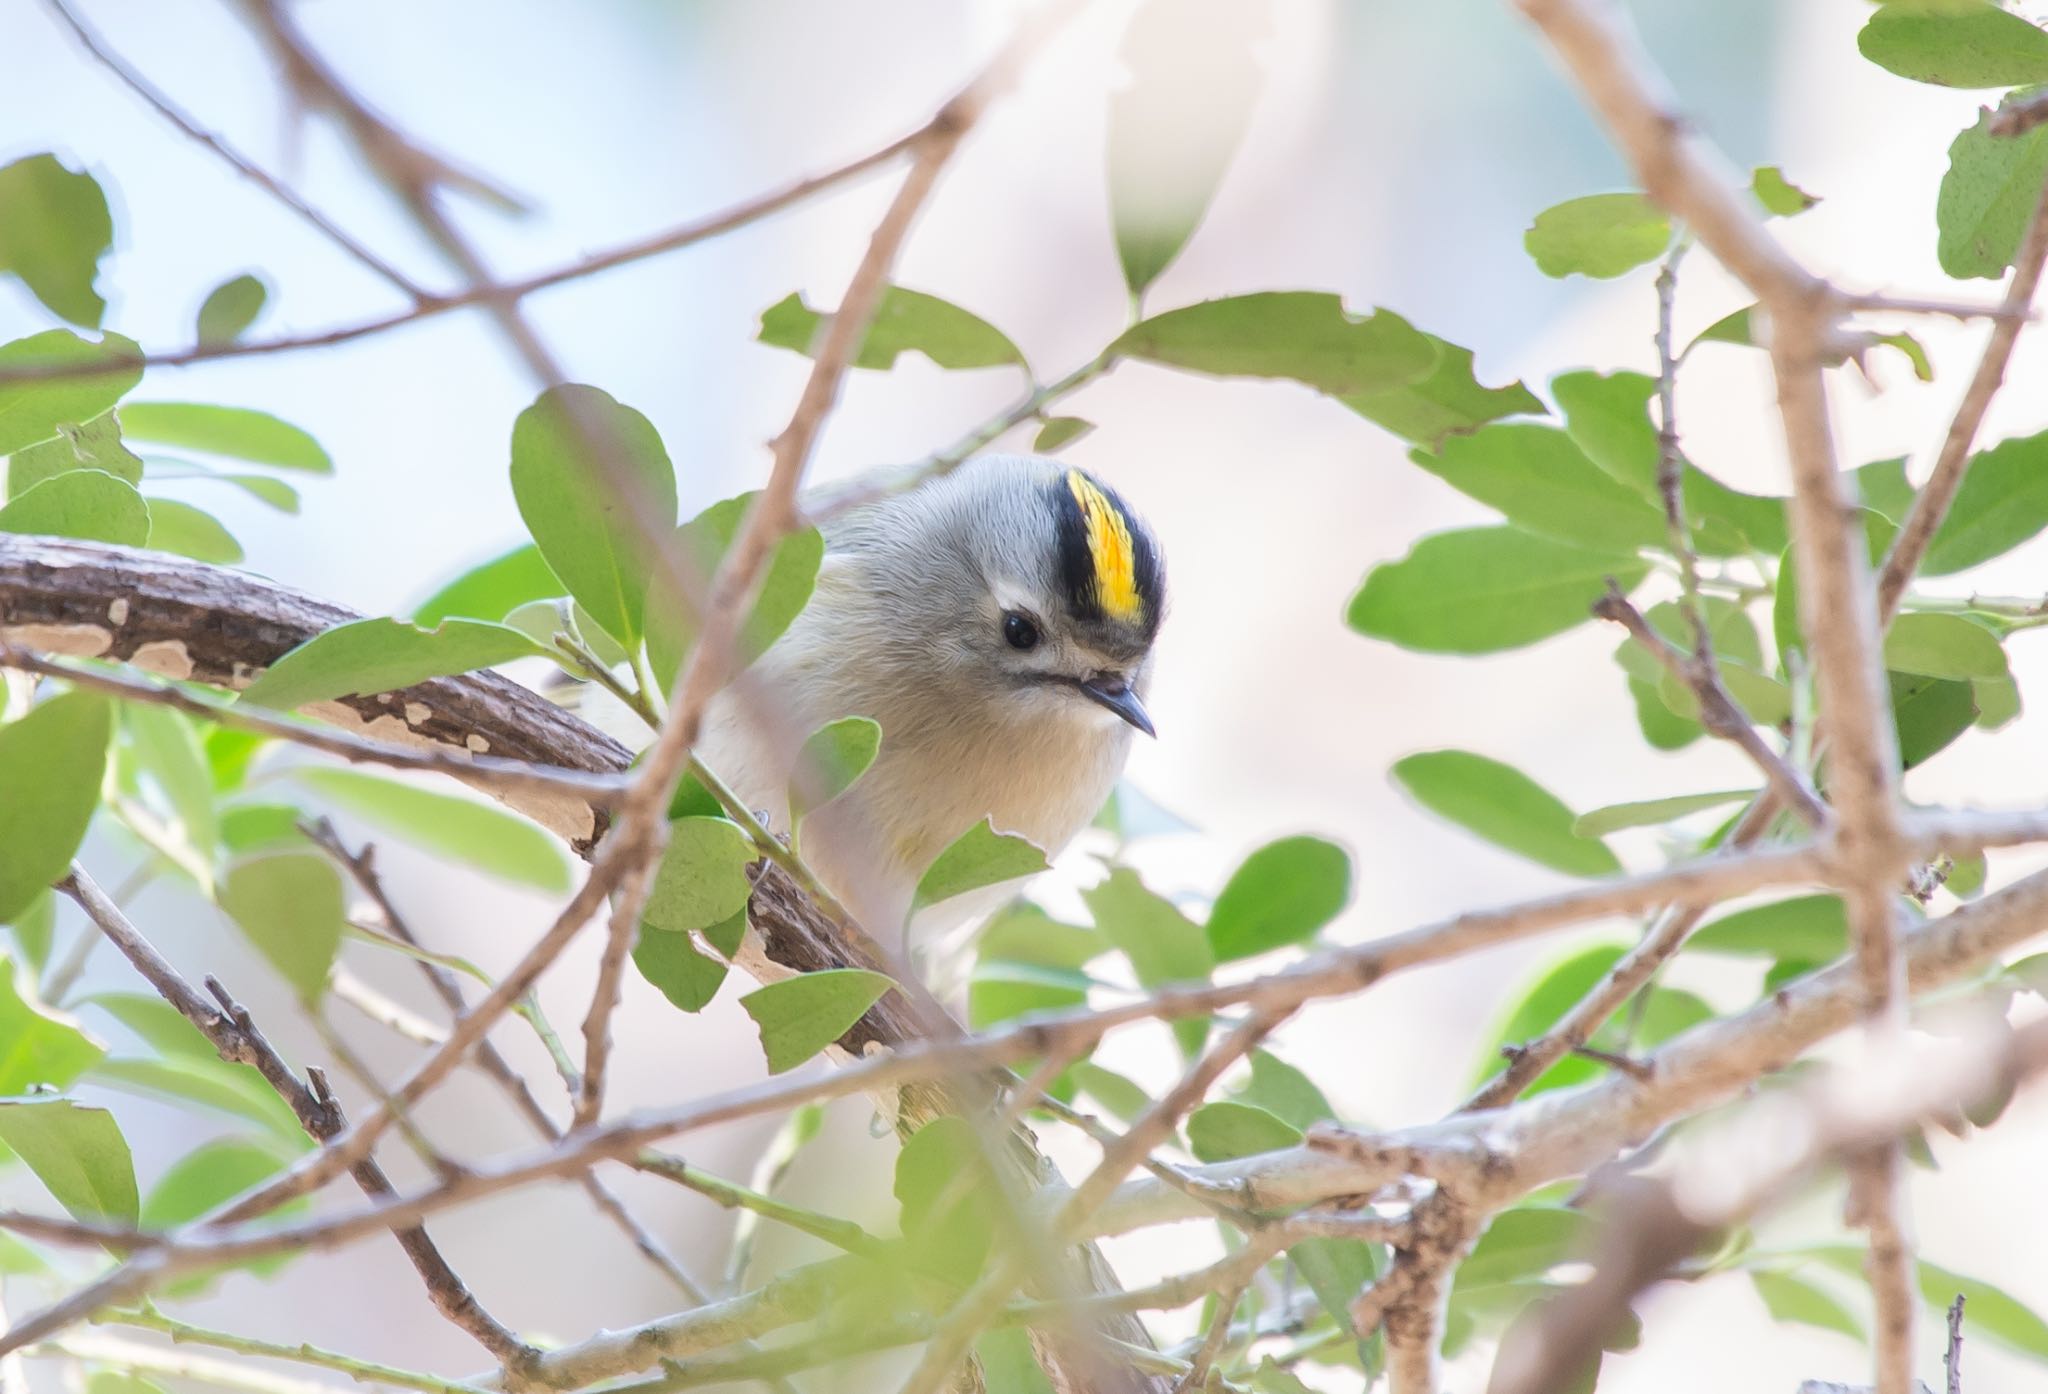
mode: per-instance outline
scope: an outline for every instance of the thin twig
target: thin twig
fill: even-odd
[[[2048,256],[2048,182],[2044,184],[2013,260],[2014,270],[2002,306],[2012,313],[1994,323],[1977,367],[1949,425],[1928,481],[1917,493],[1882,567],[1877,592],[1879,613],[1887,622],[1895,615],[1962,483],[1971,460],[1971,450],[1989,407],[2001,387],[2015,345],[2038,288]]]
[[[324,1143],[343,1130],[343,1118],[331,1099],[301,1082],[247,1014],[212,978],[207,983],[218,1001],[208,1003],[140,933],[81,868],[75,865],[60,887],[163,997],[212,1042],[223,1059],[253,1066],[291,1109],[309,1135]],[[441,1255],[423,1228],[415,1224],[398,1232],[399,1243],[422,1277],[434,1306],[510,1369],[524,1368],[539,1354],[491,1317]],[[376,1160],[365,1157],[350,1167],[350,1174],[372,1202],[387,1201],[397,1193]]]
[[[423,309],[435,299],[405,275],[306,202],[298,193],[227,143],[225,139],[207,130],[124,59],[64,0],[46,0],[47,4],[91,55],[109,72],[178,129],[255,184],[327,238],[334,245],[405,295],[417,308]]]
[[[1694,616],[1695,632],[1703,646],[1698,653],[1686,657],[1673,648],[1610,579],[1608,592],[1593,607],[1596,615],[1620,625],[1675,678],[1695,693],[1703,727],[1736,745],[1758,768],[1783,802],[1789,804],[1811,828],[1826,828],[1828,809],[1795,770],[1761,738],[1752,722],[1724,688],[1707,644],[1705,619]]]
[[[1959,1291],[1947,1311],[1947,1344],[1944,1356],[1945,1388],[1946,1394],[1962,1394],[1961,1362],[1963,1341],[1962,1327],[1966,1295]]]

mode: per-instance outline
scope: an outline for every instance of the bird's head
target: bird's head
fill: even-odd
[[[1165,608],[1165,578],[1160,550],[1148,527],[1113,490],[1083,471],[1037,456],[985,456],[897,501],[913,526],[874,529],[891,537],[890,560],[879,574],[907,591],[892,598],[898,611],[924,611],[919,635],[898,635],[917,646],[916,666],[942,683],[954,699],[1027,720],[1121,721],[1150,735],[1154,729],[1143,703],[1153,645]]]

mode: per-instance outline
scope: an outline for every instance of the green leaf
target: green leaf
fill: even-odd
[[[1972,127],[1960,132],[1949,148],[1950,166],[1942,179],[1936,201],[1937,257],[1944,272],[1953,277],[1999,279],[2010,266],[2048,171],[2048,127],[2039,127],[2015,137],[1995,136],[1987,129],[1992,114],[1986,110]]]
[[[147,546],[152,550],[171,553],[218,565],[230,565],[242,561],[245,554],[240,544],[218,519],[197,507],[175,500],[153,497],[146,500],[149,523]]]
[[[204,403],[127,403],[119,412],[124,434],[133,439],[206,452],[257,464],[321,474],[333,473],[332,459],[308,433],[267,413],[252,409]]]
[[[674,471],[659,436],[645,417],[592,386],[569,385],[549,389],[517,417],[512,438],[510,475],[519,513],[551,570],[606,631],[631,651],[641,643],[646,592],[655,559],[648,532],[658,536],[672,525],[677,507]]]
[[[140,547],[148,541],[151,523],[149,507],[133,486],[109,473],[93,469],[76,469],[48,478],[0,507],[0,532],[66,537]]]
[[[753,889],[747,870],[760,856],[747,834],[733,822],[719,817],[689,816],[672,821],[670,837],[647,900],[642,920],[653,928],[677,934],[720,924],[743,912]]]
[[[1318,838],[1297,836],[1277,840],[1253,852],[1236,870],[1217,897],[1206,926],[1206,935],[1218,963],[1253,956],[1310,939],[1343,909],[1351,894],[1351,860],[1343,848]]]
[[[569,890],[573,880],[562,845],[538,825],[494,803],[426,788],[354,770],[306,764],[292,767],[291,777],[332,806],[443,860],[468,865],[510,882],[561,895]]]
[[[880,370],[892,369],[902,352],[920,352],[942,369],[959,370],[1024,364],[1025,359],[1011,340],[986,321],[941,298],[899,286],[886,286],[852,366]],[[822,342],[829,317],[811,309],[795,292],[762,313],[757,341],[811,356]]]
[[[1759,1269],[1750,1271],[1748,1275],[1773,1320],[1782,1323],[1796,1323],[1836,1332],[1860,1343],[1868,1339],[1861,1322],[1827,1291],[1791,1273]]]
[[[1943,750],[1976,722],[1979,715],[1971,682],[1955,681],[1894,672],[1887,673],[1902,769],[1912,769]]]
[[[1039,1364],[1028,1332],[1020,1327],[987,1330],[974,1341],[974,1355],[984,1394],[1055,1394],[1052,1385]]]
[[[11,381],[0,380],[0,454],[8,454],[57,435],[61,425],[89,422],[107,411],[141,380],[140,349],[132,340],[107,332],[100,343],[89,342],[66,330],[52,330],[0,345],[0,374],[26,369],[103,365],[106,370],[82,376]]]
[[[1218,1101],[1205,1104],[1188,1117],[1186,1130],[1191,1152],[1205,1164],[1289,1148],[1301,1142],[1302,1131],[1264,1108],[1233,1101]]]
[[[281,1155],[275,1145],[241,1137],[225,1137],[206,1142],[172,1164],[151,1188],[140,1209],[140,1224],[150,1230],[169,1230],[197,1218],[279,1172],[291,1159],[289,1154]]]
[[[163,795],[171,815],[167,822],[170,831],[189,845],[201,864],[210,864],[219,845],[218,820],[215,810],[212,777],[196,727],[190,718],[172,709],[145,703],[129,703],[122,711],[131,749],[140,768],[151,777]]]
[[[897,1158],[892,1189],[900,1208],[899,1223],[916,1267],[962,1284],[972,1280],[982,1267],[989,1250],[1000,1196],[969,1122],[957,1116],[942,1116],[925,1124],[905,1140]]]
[[[1355,631],[1424,653],[1485,653],[1525,646],[1587,622],[1610,576],[1625,590],[1634,589],[1648,574],[1648,565],[1635,557],[1588,550],[1539,537],[1511,526],[1450,531],[1422,538],[1405,558],[1373,568],[1349,603],[1345,620]]]
[[[680,1010],[691,1013],[699,1012],[715,998],[728,973],[727,964],[700,951],[689,934],[662,930],[642,921],[632,957],[642,976]]]
[[[1492,1220],[1455,1276],[1454,1287],[1473,1288],[1536,1276],[1585,1252],[1597,1223],[1582,1211],[1527,1204],[1500,1213]]]
[[[1390,773],[1422,806],[1496,845],[1566,874],[1585,876],[1616,874],[1621,864],[1601,840],[1580,836],[1573,829],[1575,814],[1551,794],[1514,768],[1480,755],[1455,749],[1411,755],[1394,764]]]
[[[45,700],[19,719],[0,727],[0,808],[0,921],[12,921],[67,872],[98,804],[112,722],[111,704],[96,694],[73,692]]]
[[[1961,615],[1933,613],[1904,613],[1897,616],[1884,640],[1884,657],[1887,668],[1897,672],[1952,679],[2002,679],[2010,677],[2005,653],[1997,637],[1988,629]]]
[[[1238,149],[1264,79],[1254,51],[1271,31],[1271,5],[1230,0],[1191,6],[1184,0],[1153,0],[1139,7],[1124,38],[1120,56],[1131,81],[1111,95],[1109,106],[1108,163],[1111,220],[1125,279],[1133,296],[1139,296],[1174,261],[1198,226]]]
[[[1251,1077],[1235,1091],[1237,1100],[1263,1109],[1296,1128],[1304,1130],[1316,1122],[1334,1119],[1336,1115],[1322,1092],[1304,1072],[1266,1051],[1256,1049],[1250,1057]]]
[[[2008,1292],[1990,1283],[1970,1278],[1921,1259],[1916,1263],[1917,1281],[1923,1300],[1936,1312],[1945,1311],[1959,1293],[1965,1298],[1965,1321],[1970,1328],[2015,1351],[2048,1364],[2048,1324]]]
[[[464,572],[447,582],[414,609],[411,619],[416,624],[426,628],[454,616],[499,621],[524,603],[560,596],[565,589],[534,545],[528,542]]]
[[[829,969],[806,973],[759,989],[740,998],[740,1004],[757,1025],[770,1074],[781,1074],[818,1054],[852,1027],[895,984],[884,974],[862,969]]]
[[[1287,1251],[1318,1300],[1339,1329],[1354,1332],[1349,1309],[1366,1286],[1379,1274],[1380,1265],[1375,1247],[1357,1240],[1329,1238],[1315,1238],[1295,1244]]]
[[[104,1048],[68,1019],[41,1011],[22,997],[17,986],[17,969],[9,957],[0,954],[0,1094],[21,1095],[38,1088],[65,1089],[105,1054]]]
[[[1544,274],[1558,279],[1575,273],[1602,279],[1617,277],[1662,255],[1671,241],[1670,221],[1644,195],[1633,193],[1613,193],[1573,199],[1540,212],[1524,235],[1524,247]]]
[[[107,305],[94,286],[101,258],[111,249],[113,229],[105,194],[91,175],[66,169],[53,154],[43,153],[22,158],[0,168],[0,272],[15,274],[47,308],[67,321],[89,328],[98,328]]]
[[[1021,836],[996,831],[986,817],[954,840],[923,873],[913,899],[913,909],[923,908],[972,891],[1037,874],[1049,866],[1043,851]]]
[[[975,939],[979,957],[1079,970],[1092,960],[1110,951],[1111,945],[1099,931],[1054,920],[1041,907],[1021,899],[1010,903],[991,917]]]
[[[209,731],[204,740],[204,747],[216,790],[224,793],[239,790],[246,780],[257,756],[267,748],[269,738],[220,725]]]
[[[1031,962],[1011,962],[983,953],[977,960],[968,984],[968,1017],[970,1025],[977,1030],[1033,1012],[1055,1011],[1084,1005],[1091,982],[1087,975],[1075,970]]]
[[[55,931],[55,896],[51,891],[45,890],[33,898],[26,908],[13,915],[9,928],[29,972],[39,978],[48,964]]]
[[[762,572],[755,605],[740,633],[739,650],[741,663],[750,663],[779,638],[809,602],[825,554],[824,540],[817,528],[803,528],[781,539]],[[657,677],[672,682],[699,633],[697,615],[687,598],[675,595],[658,577],[648,613],[647,652]],[[677,547],[708,584],[732,544],[757,494],[751,492],[713,504],[677,530]]]
[[[1385,391],[1352,394],[1341,398],[1346,406],[1405,440],[1436,451],[1448,436],[1467,433],[1493,421],[1509,416],[1546,414],[1547,408],[1519,381],[1495,389],[1482,386],[1476,379],[1472,351],[1428,334],[1438,353],[1435,369],[1417,382]]]
[[[1916,493],[1906,474],[1904,457],[1872,462],[1849,472],[1857,500],[1866,508],[1883,515],[1895,525],[1901,524],[1910,512]]]
[[[1808,895],[1748,908],[1722,917],[1702,927],[1687,940],[1687,947],[1700,952],[1816,963],[1830,962],[1846,953],[1848,938],[1846,915],[1840,898],[1830,895]]]
[[[264,282],[253,274],[242,274],[223,282],[208,294],[197,313],[196,340],[201,347],[211,348],[233,343],[251,326],[264,308],[268,293]]]
[[[1922,1298],[1932,1312],[1945,1312],[1959,1293],[1965,1298],[1965,1334],[1981,1334],[2018,1353],[2048,1363],[2048,1324],[2012,1295],[1993,1284],[1965,1276],[1924,1260],[1916,1261],[1916,1279]],[[1800,1251],[1852,1276],[1861,1277],[1864,1256],[1861,1247],[1845,1245],[1821,1245]]]
[[[1574,820],[1573,831],[1581,837],[1602,837],[1620,829],[1667,824],[1699,811],[1738,802],[1746,802],[1762,791],[1755,789],[1738,789],[1616,804],[1592,810]]]
[[[142,1097],[168,1101],[178,1105],[195,1104],[263,1126],[275,1141],[296,1151],[311,1147],[293,1113],[253,1069],[212,1058],[115,1056],[100,1061],[86,1076],[93,1083]]]
[[[85,1107],[66,1100],[0,1101],[0,1141],[17,1154],[63,1207],[78,1219],[134,1226],[138,1217],[139,1204],[130,1150],[112,1115],[103,1109]]]
[[[1752,171],[1751,194],[1769,215],[1782,217],[1796,215],[1813,207],[1822,200],[1788,181],[1779,166],[1763,166]]]
[[[301,509],[301,498],[297,489],[281,480],[265,475],[220,471],[206,464],[160,456],[153,456],[142,462],[154,479],[194,480],[234,487],[281,512],[296,515]]]
[[[89,995],[81,999],[81,1005],[89,1005],[105,1012],[134,1035],[161,1054],[210,1061],[218,1060],[216,1048],[196,1026],[161,998],[140,993],[104,992]],[[260,1076],[251,1068],[248,1076],[260,1082]]]
[[[286,710],[339,697],[394,692],[434,678],[473,671],[545,652],[527,636],[503,624],[457,618],[446,619],[433,629],[422,629],[397,619],[375,618],[346,622],[317,635],[281,656],[243,692],[243,702]]]
[[[7,498],[17,497],[42,481],[73,470],[96,468],[134,485],[142,478],[145,463],[123,445],[116,415],[110,411],[83,423],[58,423],[54,437],[20,449],[9,458],[6,472]]]
[[[232,853],[239,854],[289,843],[295,844],[305,840],[297,825],[305,815],[296,806],[262,803],[237,805],[222,810],[220,816],[220,837],[222,846]]]
[[[1974,456],[1946,516],[1933,537],[1920,570],[1925,575],[1946,575],[1965,570],[2009,551],[2039,534],[2048,524],[2048,431],[2029,436],[2009,439]]]
[[[839,797],[856,782],[875,760],[883,734],[878,723],[866,717],[850,716],[826,724],[813,733],[800,749],[790,795],[791,820],[799,825],[805,814]]]
[[[1662,545],[1668,533],[1661,509],[1596,466],[1562,429],[1531,423],[1501,423],[1445,442],[1441,452],[1411,451],[1410,458],[1421,467],[1467,495],[1500,511],[1516,526],[1570,545],[1626,553],[1638,547]]]
[[[2016,681],[2009,676],[2004,678],[1978,679],[1972,681],[1973,696],[1978,710],[1977,724],[1987,729],[2000,729],[2018,717],[2022,710],[2020,693]]]
[[[1209,375],[1291,379],[1336,397],[1385,392],[1424,380],[1436,369],[1436,344],[1395,313],[1382,309],[1361,318],[1348,312],[1337,295],[1324,292],[1262,292],[1201,302],[1147,318],[1125,332],[1108,350],[1112,356],[1137,358]]]
[[[1867,59],[1888,71],[1916,81],[1957,88],[2005,87],[2048,80],[2048,35],[2023,18],[1984,0],[1891,0],[1877,8],[1858,36],[1858,49]]]
[[[1151,1105],[1151,1097],[1138,1085],[1128,1078],[1088,1061],[1081,1061],[1071,1068],[1071,1074],[1076,1084],[1114,1117],[1126,1123],[1133,1121]]]
[[[1095,429],[1094,423],[1080,417],[1058,416],[1043,419],[1043,423],[1034,440],[1033,449],[1034,453],[1049,454],[1084,437]]]
[[[315,853],[294,851],[269,854],[240,862],[229,870],[220,894],[220,905],[307,1004],[317,1002],[322,995],[345,928],[344,893],[338,873],[325,858]]]
[[[1558,375],[1550,386],[1566,416],[1566,433],[1600,469],[1633,491],[1664,519],[1664,504],[1658,477],[1660,446],[1647,408],[1656,391],[1656,380],[1641,373],[1576,371]],[[1785,500],[1735,491],[1690,463],[1681,461],[1681,497],[1696,549],[1707,556],[1741,556],[1757,550],[1782,552],[1788,541]]]
[[[1172,983],[1208,980],[1216,965],[1206,934],[1171,903],[1148,889],[1131,869],[1115,866],[1106,879],[1081,894],[1099,931],[1128,959],[1140,987],[1150,988]],[[1184,1053],[1192,1055],[1200,1049],[1207,1035],[1207,1023],[1197,1018],[1175,1021],[1173,1029]]]

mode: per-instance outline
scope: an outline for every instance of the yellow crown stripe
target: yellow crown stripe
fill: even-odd
[[[1143,608],[1135,577],[1136,555],[1129,527],[1121,512],[1099,488],[1079,470],[1069,470],[1065,479],[1081,510],[1096,583],[1097,596],[1105,612],[1118,619],[1133,619]]]

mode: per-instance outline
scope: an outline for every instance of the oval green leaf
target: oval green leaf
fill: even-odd
[[[307,432],[268,413],[252,409],[208,404],[157,402],[124,404],[119,414],[124,433],[132,439],[191,449],[273,467],[323,474],[333,473],[332,459]]]
[[[44,701],[17,720],[0,727],[0,811],[0,923],[22,914],[51,884],[65,876],[97,807],[113,720],[109,702],[96,694],[73,692]]]
[[[63,1207],[79,1220],[133,1226],[138,1218],[139,1202],[130,1149],[112,1115],[104,1109],[86,1107],[67,1100],[0,1101],[0,1141],[17,1154]]]
[[[98,469],[74,469],[45,479],[0,508],[0,532],[73,538],[131,546],[145,546],[151,533],[151,510],[132,484]]]
[[[769,1073],[780,1074],[812,1058],[849,1030],[894,983],[885,974],[861,969],[832,969],[806,973],[762,988],[741,998],[739,1003],[757,1025]]]
[[[1669,219],[1641,193],[1611,193],[1570,200],[1540,212],[1524,235],[1524,247],[1545,275],[1560,278],[1574,274],[1603,279],[1619,276],[1662,255],[1672,239]]]
[[[655,557],[651,540],[672,528],[676,510],[675,476],[663,443],[648,419],[595,387],[568,385],[549,389],[517,417],[512,438],[510,476],[520,514],[545,560],[569,591],[624,648],[637,649],[643,633],[643,608]]]
[[[1469,654],[1495,652],[1535,643],[1588,621],[1611,576],[1626,592],[1648,575],[1648,565],[1636,557],[1587,550],[1534,535],[1514,527],[1491,527],[1439,533],[1419,540],[1406,558],[1374,567],[1348,605],[1346,620],[1355,631],[1421,652]]]
[[[94,286],[100,261],[112,246],[113,227],[105,194],[92,175],[66,169],[53,154],[43,153],[25,157],[0,168],[0,272],[16,275],[46,308],[64,319],[87,328],[98,328],[107,305]]]
[[[922,908],[985,887],[1031,876],[1047,869],[1049,864],[1043,851],[1022,836],[996,831],[986,817],[954,840],[925,871],[918,884],[912,908]]]
[[[1291,379],[1334,396],[1386,392],[1426,379],[1436,368],[1437,350],[1431,339],[1392,311],[1380,310],[1362,317],[1347,311],[1337,295],[1325,292],[1263,292],[1197,303],[1147,318],[1124,333],[1108,350],[1112,356],[1132,357],[1209,375]]]
[[[1214,903],[1205,931],[1216,961],[1229,962],[1308,940],[1336,916],[1351,897],[1351,857],[1339,846],[1315,837],[1297,836],[1277,840],[1253,852],[1233,873]]]
[[[1618,873],[1622,868],[1610,849],[1597,838],[1582,837],[1572,829],[1576,817],[1566,805],[1521,772],[1496,760],[1462,750],[1443,750],[1412,755],[1394,764],[1390,774],[1424,807],[1492,843],[1545,866],[1575,876],[1598,876]]]
[[[354,770],[302,764],[291,769],[292,777],[329,804],[442,859],[468,865],[505,880],[557,894],[566,892],[573,882],[563,845],[536,824],[494,803],[426,788]]]
[[[429,628],[452,616],[500,621],[521,605],[562,595],[565,588],[542,557],[537,546],[529,542],[467,570],[442,586],[415,608],[411,618],[416,625]]]
[[[489,667],[546,651],[527,636],[505,625],[454,617],[428,631],[389,617],[348,622],[315,636],[282,656],[242,693],[243,702],[289,710],[309,703],[356,695],[370,695],[397,691],[431,679]]]
[[[230,869],[220,893],[221,906],[306,1003],[315,1003],[322,996],[345,929],[344,891],[337,871],[323,856],[310,852],[283,852],[246,860]]]
[[[643,914],[644,923],[656,929],[680,934],[722,923],[744,911],[753,888],[747,870],[760,856],[746,833],[730,820],[717,817],[691,816],[675,820]]]

